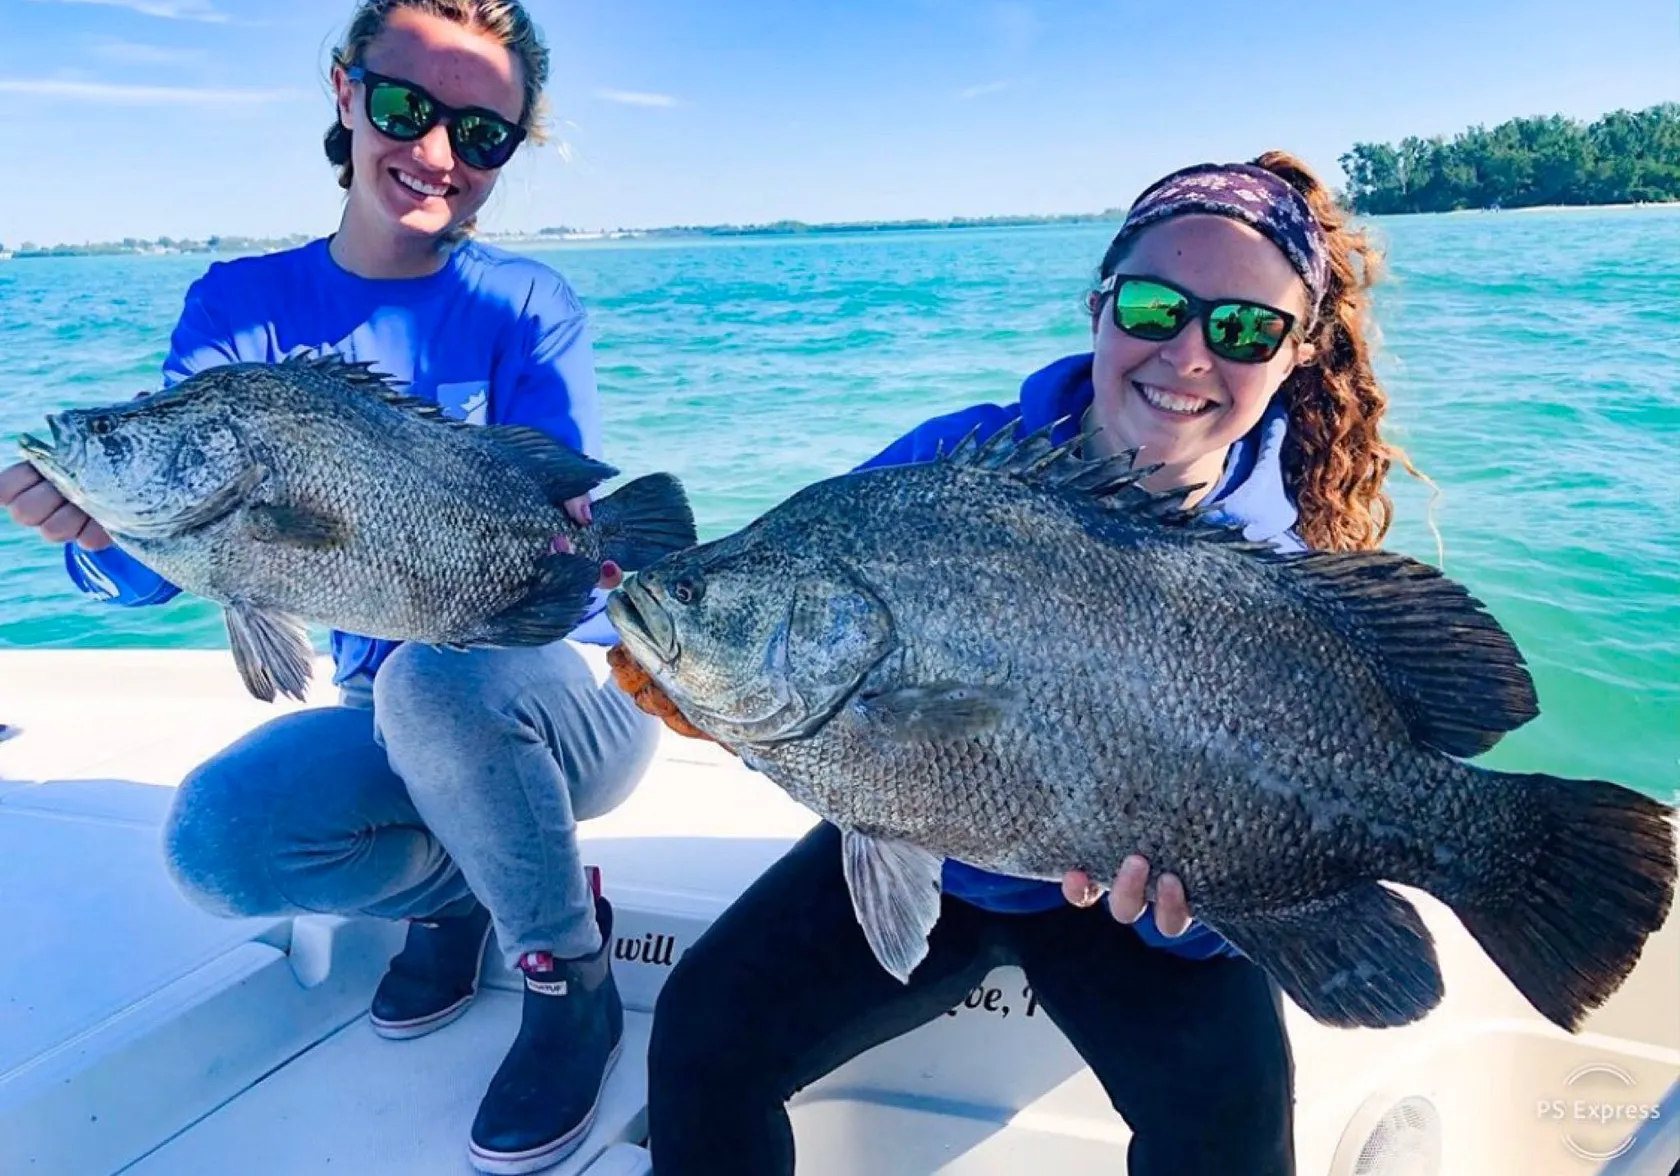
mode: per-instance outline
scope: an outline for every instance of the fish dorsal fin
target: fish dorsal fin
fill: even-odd
[[[483,442],[498,458],[520,465],[541,483],[546,495],[555,505],[580,496],[619,473],[616,468],[583,455],[539,430],[525,426],[499,425],[479,426],[447,416],[438,404],[406,394],[394,378],[380,372],[369,362],[350,362],[331,352],[314,355],[304,351],[284,359],[281,364],[302,368],[374,395],[389,406],[445,427],[469,431]]]
[[[586,493],[602,482],[616,476],[619,471],[614,467],[576,451],[555,438],[532,427],[516,425],[472,427],[476,436],[501,458],[519,465],[536,478],[550,502],[557,505]]]
[[[396,378],[377,369],[373,363],[364,361],[353,362],[331,352],[314,354],[303,350],[280,361],[280,366],[301,368],[369,393],[391,406],[423,418],[450,424],[460,424],[446,416],[437,404],[408,394]]]
[[[1137,449],[1102,458],[1085,458],[1079,452],[1091,433],[1057,445],[1052,439],[1055,430],[1071,418],[1066,416],[1016,439],[1012,422],[982,440],[978,425],[948,453],[941,452],[938,460],[954,465],[990,471],[1036,486],[1070,492],[1089,498],[1108,509],[1132,513],[1167,523],[1186,524],[1199,518],[1199,513],[1185,507],[1185,499],[1195,486],[1162,493],[1146,489],[1141,482],[1161,467],[1136,465]],[[1225,530],[1208,523],[1210,535]]]
[[[1100,460],[1078,455],[1079,441],[1052,444],[1056,421],[1015,441],[1011,424],[981,441],[978,428],[938,460],[1009,476],[1029,484],[1076,493],[1097,501],[1105,510],[1156,520],[1191,538],[1226,544],[1255,559],[1276,565],[1316,603],[1315,611],[1365,655],[1376,669],[1416,741],[1449,755],[1467,757],[1482,753],[1539,713],[1532,681],[1517,646],[1479,600],[1429,565],[1389,552],[1281,554],[1264,544],[1247,542],[1240,529],[1213,521],[1204,511],[1183,505],[1190,488],[1166,493],[1150,492],[1140,482],[1158,467],[1137,467],[1135,451]]]
[[[1479,599],[1431,566],[1396,553],[1378,552],[1316,553],[1273,557],[1283,574],[1315,602],[1315,612],[1368,658],[1404,717],[1413,740],[1449,755],[1467,758],[1484,752],[1539,713],[1534,685],[1517,646]]]

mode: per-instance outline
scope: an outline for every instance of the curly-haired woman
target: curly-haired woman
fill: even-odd
[[[947,860],[941,911],[926,957],[905,985],[880,968],[859,929],[842,871],[839,832],[823,823],[773,866],[683,955],[659,998],[650,1056],[650,1144],[660,1176],[782,1176],[793,1171],[793,1138],[784,1103],[795,1091],[871,1047],[952,1009],[991,968],[1009,962],[1025,970],[1040,1003],[1091,1067],[1133,1132],[1127,1170],[1135,1176],[1276,1176],[1293,1171],[1292,1066],[1278,992],[1268,977],[1210,929],[1192,923],[1180,880],[1164,874],[1148,902],[1149,862],[1132,856],[1111,882],[1106,912],[1097,904],[1104,888],[1078,872],[1057,884],[1000,876]],[[929,461],[973,430],[1030,432],[1063,420],[1054,441],[1072,440],[1084,425],[1094,457],[1138,449],[1156,490],[1197,487],[1190,499],[1279,549],[1359,550],[1378,546],[1391,518],[1383,482],[1398,454],[1379,435],[1386,399],[1371,369],[1365,319],[1377,258],[1316,177],[1292,156],[1271,152],[1250,164],[1200,165],[1166,176],[1143,192],[1104,255],[1088,302],[1094,350],[1057,361],[1027,379],[1015,404],[982,404],[923,423],[866,465]]]

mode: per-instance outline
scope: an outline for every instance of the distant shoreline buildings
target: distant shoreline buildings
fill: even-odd
[[[750,225],[675,226],[646,229],[583,230],[566,226],[546,227],[531,233],[477,233],[478,238],[492,243],[539,243],[628,239],[855,234],[1113,222],[1123,219],[1124,210],[1114,209],[1102,213],[1043,216],[1006,216],[936,220],[868,221],[815,223],[784,221]],[[275,238],[212,236],[202,240],[162,237],[154,240],[126,238],[121,241],[41,246],[25,240],[10,256],[25,258],[76,256],[163,255],[190,253],[262,253],[295,247],[315,238],[307,233]]]

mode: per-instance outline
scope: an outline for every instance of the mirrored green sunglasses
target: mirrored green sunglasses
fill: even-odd
[[[527,133],[524,129],[492,111],[477,107],[455,108],[445,104],[414,83],[375,73],[357,64],[345,72],[350,82],[363,84],[367,119],[380,133],[400,142],[416,141],[441,122],[446,123],[450,145],[456,157],[476,170],[494,170],[506,164]]]
[[[1292,314],[1261,303],[1235,299],[1206,301],[1162,279],[1147,276],[1115,274],[1106,279],[1097,290],[1100,296],[1113,298],[1112,314],[1116,328],[1130,336],[1159,343],[1177,336],[1193,319],[1201,319],[1204,340],[1210,352],[1223,359],[1241,363],[1265,363],[1274,357],[1288,338],[1296,321]]]

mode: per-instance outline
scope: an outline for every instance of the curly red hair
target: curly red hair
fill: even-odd
[[[1297,368],[1281,386],[1290,424],[1283,457],[1286,482],[1297,504],[1300,537],[1312,548],[1336,552],[1379,548],[1392,522],[1393,504],[1383,485],[1394,463],[1421,477],[1403,452],[1382,437],[1381,426],[1389,402],[1371,364],[1375,330],[1370,320],[1370,287],[1382,277],[1382,256],[1363,229],[1355,229],[1329,189],[1302,161],[1283,151],[1269,151],[1251,162],[1288,182],[1305,197],[1329,242],[1330,265],[1322,312],[1307,341],[1316,348],[1312,361]]]
[[[1392,522],[1392,502],[1382,487],[1390,469],[1396,463],[1423,479],[1401,450],[1382,439],[1381,424],[1389,403],[1370,362],[1376,333],[1370,318],[1369,289],[1382,275],[1382,256],[1363,230],[1353,228],[1331,192],[1303,162],[1287,153],[1271,150],[1250,162],[1279,177],[1301,193],[1326,236],[1329,254],[1328,274],[1319,316],[1302,341],[1313,344],[1313,359],[1292,371],[1277,391],[1287,407],[1289,426],[1283,457],[1285,481],[1298,510],[1297,530],[1304,542],[1318,551],[1372,550],[1381,544]],[[1100,279],[1114,273],[1131,244],[1117,235],[1101,262]],[[1099,295],[1094,290],[1087,298],[1087,308],[1095,313]]]

